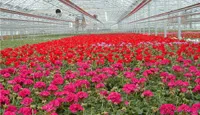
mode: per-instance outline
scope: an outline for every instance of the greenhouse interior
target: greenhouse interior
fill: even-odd
[[[200,0],[0,0],[0,115],[200,115]]]

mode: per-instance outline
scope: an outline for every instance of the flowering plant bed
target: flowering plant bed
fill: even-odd
[[[194,39],[200,39],[200,32],[196,31],[198,32],[192,31],[188,31],[186,32],[182,32],[181,36],[182,36],[183,39],[189,39],[187,38]],[[171,38],[176,37],[177,39],[178,35],[177,37],[177,32],[169,32],[168,31],[167,36]],[[164,33],[159,33],[160,36],[164,36]]]
[[[1,50],[1,58],[0,62],[1,66],[0,75],[0,108],[0,114],[7,115],[13,115],[17,114],[28,115],[58,115],[56,114],[65,115],[71,114],[90,115],[107,115],[111,114],[122,115],[156,115],[154,114],[169,115],[179,114],[188,115],[198,115],[200,110],[200,43],[190,43],[183,40],[182,41],[166,38],[136,34],[102,34],[100,35],[85,35],[75,36],[70,38],[57,40],[31,45],[26,45],[12,49],[12,48]]]

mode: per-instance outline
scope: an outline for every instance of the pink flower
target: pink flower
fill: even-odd
[[[160,114],[163,115],[174,115],[176,108],[177,107],[172,104],[162,104],[159,110],[160,110]]]
[[[8,97],[6,96],[1,95],[0,102],[0,107],[5,104],[8,105],[10,104],[10,101]]]
[[[17,112],[17,107],[12,105],[8,105],[8,106],[5,111],[16,112]]]
[[[84,110],[82,106],[79,104],[72,104],[71,106],[70,104],[69,110],[73,113],[77,113],[79,111],[83,111]]]
[[[129,105],[129,101],[125,101],[124,103],[127,107]]]
[[[42,110],[45,110],[47,112],[51,112],[56,110],[56,109],[53,104],[54,103],[49,103],[47,104],[43,106],[42,105]]]
[[[102,83],[98,83],[96,86],[97,89],[105,87],[106,86]]]
[[[32,85],[34,83],[33,80],[29,79],[27,79],[22,83],[25,85]]]
[[[76,94],[79,99],[84,99],[88,97],[88,93],[84,92],[80,91],[82,92],[79,92]]]
[[[198,79],[195,79],[196,84],[200,85],[200,78],[196,78]]]
[[[138,68],[134,68],[135,73],[136,72],[138,72],[142,69]]]
[[[118,104],[121,103],[122,100],[121,95],[120,93],[116,92],[112,92],[108,95],[107,100],[108,100],[114,103],[114,104]]]
[[[56,85],[52,84],[50,84],[48,88],[47,89],[47,90],[51,91],[55,91],[59,89],[58,88]]]
[[[73,93],[77,92],[76,91],[76,85],[72,83],[69,84],[63,87],[65,88],[62,88],[66,91]]]
[[[193,90],[193,92],[195,92],[200,93],[200,85],[196,85]]]
[[[177,72],[182,72],[183,70],[184,69],[180,66],[173,66],[172,69]]]
[[[19,96],[24,98],[25,97],[30,96],[31,92],[28,88],[25,88],[21,90],[18,94]]]
[[[196,103],[192,105],[191,110],[191,114],[194,115],[200,115],[198,113],[200,110],[200,103]]]
[[[65,101],[70,103],[74,102],[78,102],[78,98],[76,94],[72,93],[69,93],[65,99]]]
[[[56,77],[58,78],[54,78],[52,82],[52,84],[58,85],[62,85],[64,83],[64,79],[61,77]]]
[[[0,90],[4,89],[4,87],[0,82]]]
[[[33,99],[28,97],[25,97],[21,102],[22,105],[25,106],[30,106],[33,101]]]
[[[10,94],[10,91],[8,90],[0,90],[0,96],[3,96],[1,95],[6,96]]]
[[[136,74],[133,72],[125,72],[124,74],[126,78],[130,79],[131,78],[135,77]]]
[[[54,112],[49,115],[59,115],[55,112]]]
[[[32,115],[36,113],[36,110],[34,110],[28,107],[23,107],[19,109],[18,113],[22,114],[23,115]]]
[[[190,78],[194,75],[191,73],[186,73],[183,75],[187,78]]]
[[[90,86],[90,84],[88,80],[76,80],[75,85],[77,88],[83,88],[81,87],[89,88]]]
[[[50,94],[50,92],[48,91],[42,91],[41,93],[40,91],[40,96],[44,97],[48,97]]]
[[[152,97],[154,94],[149,90],[145,90],[142,94],[142,96],[147,97]]]
[[[105,96],[105,97],[108,96],[108,91],[102,90],[104,91],[100,91],[100,95]]]
[[[135,84],[126,84],[124,85],[122,90],[126,93],[129,94],[135,91],[136,91],[137,87]]]
[[[98,76],[94,76],[96,77],[92,77],[92,82],[97,83],[103,82],[102,81],[103,79]]]
[[[6,78],[10,78],[11,75],[9,73],[5,73],[5,75],[4,73],[2,77]]]
[[[2,114],[5,115],[16,115],[16,112],[6,111]]]
[[[190,106],[186,105],[187,104],[183,104],[177,108],[177,111],[180,112],[190,112],[191,110]]]
[[[43,82],[39,81],[40,82],[36,82],[34,86],[34,88],[40,88],[38,89],[42,88],[45,88],[46,86],[47,85]]]
[[[70,71],[67,71],[65,77],[63,78],[68,79],[72,79],[76,78],[76,74]]]

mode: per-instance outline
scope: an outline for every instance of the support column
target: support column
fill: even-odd
[[[182,39],[181,34],[181,17],[178,17],[178,39]],[[182,7],[181,6],[181,0],[178,0],[178,8]],[[181,14],[179,11],[178,15],[180,16]]]
[[[148,35],[150,35],[150,19],[148,19]],[[149,2],[148,5],[148,17],[150,17],[150,7],[151,7]]]
[[[154,0],[154,6],[155,4],[154,8],[155,6],[154,12],[155,10],[155,16],[157,13],[157,0]],[[157,27],[157,23],[155,21],[155,36],[159,35],[158,34],[157,30],[158,28]]]
[[[164,36],[166,39],[167,35],[167,20],[164,20]],[[167,5],[168,2],[168,0],[167,1],[167,2],[164,2],[164,10],[166,13],[168,9],[167,8],[168,3]]]

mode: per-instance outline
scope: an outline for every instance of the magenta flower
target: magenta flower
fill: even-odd
[[[105,87],[105,85],[103,83],[99,83],[94,87],[98,89],[101,88]]]
[[[55,112],[54,112],[49,115],[59,115]]]
[[[142,96],[147,97],[152,97],[154,94],[149,90],[145,90],[142,94]]]
[[[108,96],[108,91],[102,90],[104,91],[100,91],[100,95],[105,96],[105,97]]]
[[[6,113],[6,111],[13,112],[17,112],[17,107],[13,105],[8,105],[8,106],[5,111]]]
[[[196,85],[193,90],[193,92],[200,93],[200,85]]]
[[[129,101],[124,101],[124,103],[127,107],[129,105]]]
[[[184,69],[180,66],[173,66],[172,69],[177,72],[182,72],[183,70]]]
[[[121,95],[120,93],[116,92],[112,92],[108,95],[107,100],[113,102],[115,104],[120,104],[122,100]]]
[[[191,110],[190,106],[186,105],[187,104],[183,104],[177,108],[177,111],[180,112],[187,112],[187,113],[191,112]]]
[[[24,97],[23,98],[31,95],[31,91],[27,88],[22,89],[18,94],[20,97]]]
[[[69,110],[73,113],[77,113],[79,111],[83,111],[84,110],[82,106],[79,104],[72,104],[71,106],[70,104]]]
[[[135,84],[126,84],[124,85],[122,90],[126,93],[129,94],[135,91],[136,91],[137,87]]]
[[[33,101],[33,99],[28,97],[25,97],[21,102],[22,105],[25,106],[30,106]]]
[[[70,93],[66,96],[65,101],[70,103],[77,102],[78,102],[78,98],[76,94],[72,93]]]
[[[29,107],[23,107],[19,109],[18,113],[25,115],[31,115],[36,114],[36,110],[34,110]]]
[[[48,91],[42,91],[41,93],[40,91],[40,96],[44,97],[48,97],[50,94],[50,92]]]
[[[172,104],[162,104],[159,110],[160,110],[160,114],[163,115],[174,115],[176,108],[177,107]]]
[[[45,88],[46,86],[45,82],[42,82],[40,81],[35,83],[34,88],[40,88],[38,89],[42,88]]]
[[[5,115],[16,115],[16,112],[8,111],[6,111],[2,114]]]
[[[62,88],[66,91],[73,93],[77,92],[76,91],[76,85],[72,83],[69,84],[63,87],[65,88]]]
[[[82,91],[80,92],[79,92],[76,94],[79,99],[84,99],[88,97],[88,93]]]
[[[198,113],[200,110],[200,102],[198,103],[196,103],[192,105],[191,110],[191,114],[194,115],[200,115]]]
[[[62,85],[64,83],[64,79],[61,77],[56,77],[58,78],[54,78],[52,82],[52,84],[58,85]]]
[[[51,91],[55,91],[59,89],[58,88],[56,85],[52,84],[50,84],[48,88],[47,89],[47,90]]]

